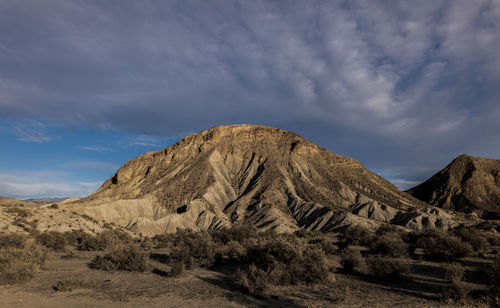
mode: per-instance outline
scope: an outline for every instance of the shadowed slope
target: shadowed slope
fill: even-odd
[[[473,157],[468,155],[461,155],[450,163],[447,167],[440,171],[425,182],[409,190],[408,193],[421,200],[442,208],[467,213],[475,212],[480,216],[484,218],[500,218],[500,160]]]

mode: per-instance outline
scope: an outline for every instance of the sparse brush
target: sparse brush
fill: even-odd
[[[439,231],[434,229],[430,229],[423,232],[415,232],[411,234],[411,242],[412,249],[418,247],[422,248],[426,259],[438,261],[447,261],[468,256],[473,250],[469,244],[464,242],[459,238],[443,231]]]
[[[458,279],[452,279],[451,282],[445,284],[441,300],[444,302],[450,302],[448,301],[452,300],[455,302],[459,302],[465,299],[468,295],[471,290],[470,286],[466,283]]]
[[[462,279],[464,275],[464,270],[461,264],[456,262],[454,263],[449,263],[444,265],[443,268],[445,272],[445,279],[446,281],[450,281],[457,280],[457,281],[462,280]]]
[[[178,262],[174,262],[171,266],[171,269],[169,273],[170,278],[171,277],[175,277],[179,276],[184,272],[185,268],[184,263],[181,261],[176,261]]]
[[[396,257],[404,257],[408,255],[408,246],[401,238],[400,234],[395,232],[385,233],[373,241],[370,246],[370,252],[377,254],[380,254],[385,256]]]
[[[22,235],[16,234],[5,234],[0,235],[0,247],[4,248],[11,247],[15,248],[19,248],[23,247],[26,240],[26,237]]]
[[[142,251],[137,247],[132,245],[130,246],[117,246],[109,253],[102,256],[96,256],[90,265],[91,268],[109,271],[115,271],[119,270],[130,271],[138,271],[143,272],[150,269],[151,265],[148,253]]]
[[[215,264],[217,248],[211,236],[211,235],[206,232],[200,232],[196,233],[191,231],[178,231],[176,235],[172,238],[172,243],[174,246],[170,255],[172,262],[183,262],[187,269],[199,267],[211,267]]]
[[[62,281],[58,281],[53,287],[54,291],[59,292],[67,292],[74,291],[72,290],[83,286],[83,282],[80,280],[69,279]]]
[[[500,259],[496,258],[498,259],[487,267],[488,280],[487,287],[488,288],[487,295],[488,299],[490,303],[496,303],[496,304],[500,303]]]
[[[373,275],[380,278],[393,279],[397,279],[407,274],[411,271],[410,265],[403,260],[389,257],[386,257],[378,255],[373,255],[375,256],[370,256],[366,259],[366,263],[372,274]]]
[[[464,242],[472,246],[475,251],[479,253],[483,253],[489,244],[488,240],[484,236],[480,231],[474,228],[460,228],[455,230],[454,229],[454,234]]]
[[[244,288],[245,288],[248,293],[253,295],[264,296],[268,294],[269,288],[269,281],[268,276],[266,272],[259,268],[254,264],[250,264],[247,270],[243,270],[239,269],[234,273],[232,277],[234,281],[235,281]]]
[[[20,245],[17,241],[10,246],[4,246],[0,248],[0,283],[12,283],[26,280],[32,277],[36,271],[40,269],[44,265],[46,258],[46,253],[42,246],[32,240],[26,239]]]
[[[53,231],[50,231],[39,234],[36,238],[38,242],[46,247],[51,249],[55,251],[64,251],[67,244],[67,241],[66,236],[64,233]]]
[[[359,245],[366,246],[370,244],[373,239],[374,233],[369,229],[365,227],[358,225],[354,225],[347,228],[340,236],[340,243],[343,248],[347,247],[351,245]]]
[[[363,259],[362,258],[360,251],[358,249],[348,248],[343,251],[340,256],[340,263],[343,267],[345,271],[349,272],[353,272],[361,263]]]
[[[28,211],[19,207],[10,207],[7,209],[7,213],[15,214],[19,217],[25,218],[29,216],[29,215]]]

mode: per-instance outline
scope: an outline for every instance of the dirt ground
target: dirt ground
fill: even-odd
[[[108,272],[90,269],[88,265],[94,256],[103,252],[80,252],[75,251],[68,253],[50,253],[45,268],[31,280],[21,284],[0,286],[0,307],[170,307],[392,307],[454,307],[458,306],[477,307],[488,307],[480,303],[444,304],[439,301],[441,288],[440,273],[434,268],[432,263],[419,261],[414,264],[417,274],[413,274],[409,279],[393,284],[382,283],[362,275],[336,274],[336,283],[331,286],[312,286],[276,287],[271,290],[269,297],[259,298],[245,294],[228,276],[230,271],[223,268],[217,271],[202,269],[191,270],[176,278],[166,276],[167,266],[159,262],[155,262],[153,271],[144,273],[130,272]],[[72,280],[78,284],[70,291],[55,291],[58,281]]]

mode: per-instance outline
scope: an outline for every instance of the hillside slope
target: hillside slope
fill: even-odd
[[[484,218],[500,218],[500,160],[496,160],[462,155],[452,161],[449,165],[439,172],[423,183],[407,191],[408,193],[421,200],[441,208],[468,213],[474,212]]]

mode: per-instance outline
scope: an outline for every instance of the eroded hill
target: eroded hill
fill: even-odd
[[[467,213],[475,213],[484,218],[500,219],[500,160],[497,160],[461,155],[450,163],[447,167],[437,173],[425,182],[409,190],[408,193],[421,200],[438,207],[445,209]]]
[[[144,154],[126,163],[93,194],[68,206],[96,219],[115,223],[137,232],[150,235],[174,231],[178,228],[189,228],[201,230],[212,230],[240,222],[249,222],[261,229],[273,229],[280,232],[304,228],[310,230],[330,231],[353,223],[374,226],[379,222],[388,222],[416,229],[428,226],[446,227],[456,223],[448,213],[433,208],[403,192],[381,177],[368,170],[357,160],[332,153],[291,132],[269,127],[250,125],[217,126],[186,137],[175,144],[162,150]]]

